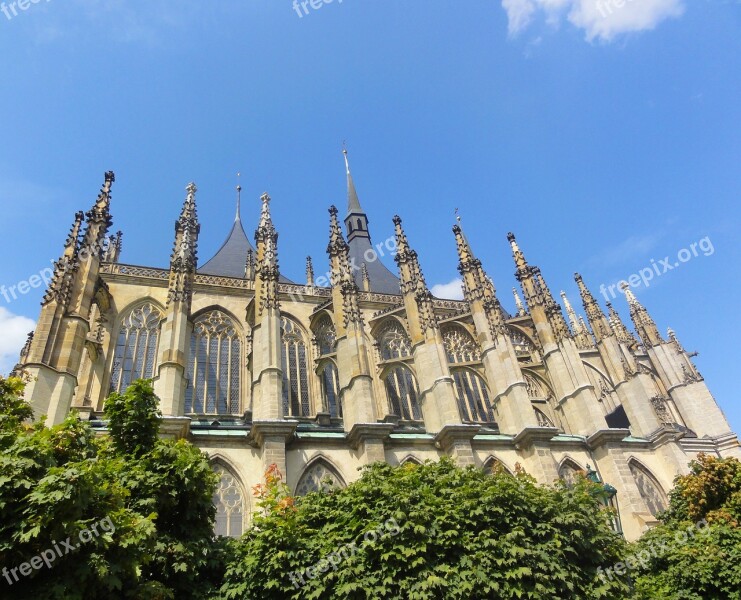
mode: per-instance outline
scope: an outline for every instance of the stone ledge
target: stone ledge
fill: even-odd
[[[514,437],[515,449],[523,448],[527,448],[537,441],[548,442],[558,435],[559,431],[556,427],[526,427]]]
[[[436,447],[441,448],[447,451],[457,442],[462,441],[471,441],[479,432],[482,426],[476,425],[469,425],[462,424],[458,425],[445,425],[442,429],[434,438]]]
[[[159,436],[164,439],[183,439],[187,437],[190,431],[191,419],[187,417],[176,417],[169,416],[161,418]]]
[[[356,423],[346,437],[352,449],[356,449],[368,440],[378,440],[385,441],[396,427],[392,424],[388,423]]]
[[[630,430],[628,429],[602,429],[604,430],[599,430],[587,437],[586,443],[591,450],[608,444],[618,444],[631,435]]]
[[[299,421],[293,420],[257,420],[252,422],[252,427],[249,438],[249,443],[256,448],[262,446],[266,438],[271,437],[281,438],[285,442],[291,440],[299,424]]]

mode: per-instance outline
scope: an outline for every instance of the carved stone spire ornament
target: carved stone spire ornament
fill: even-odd
[[[619,314],[611,303],[607,302],[609,324],[614,332],[619,342],[625,344],[632,349],[639,344],[631,332],[627,328],[623,322]]]
[[[522,301],[516,288],[513,287],[512,290],[517,310],[517,317],[523,317],[527,314]]]
[[[587,349],[592,348],[594,344],[588,331],[582,321],[579,320],[565,292],[561,291],[560,293],[574,336],[575,341],[579,349]]]
[[[307,256],[306,261],[306,287],[313,287],[315,279],[312,258],[311,256]]]
[[[594,297],[584,282],[580,274],[575,273],[574,278],[578,286],[586,314],[593,332],[598,342],[604,338],[613,335],[613,331],[607,318]]]
[[[179,217],[175,225],[175,238],[170,263],[170,272],[168,288],[168,305],[174,302],[183,302],[188,310],[192,300],[194,278],[197,267],[197,246],[200,227],[197,214],[196,199],[197,186],[191,182],[186,188],[187,194]]]
[[[59,260],[54,263],[54,274],[42,300],[42,307],[54,301],[61,306],[68,305],[74,275],[79,266],[78,254],[79,250],[79,239],[85,214],[80,211],[75,214],[75,219],[66,240],[63,253]]]
[[[408,294],[413,294],[417,305],[420,325],[423,335],[430,329],[438,330],[438,321],[433,308],[433,296],[428,288],[420,266],[417,253],[410,248],[407,238],[402,226],[402,220],[397,214],[393,219],[397,244],[397,252],[395,260],[400,270],[400,287],[403,295]]]
[[[342,299],[344,328],[348,328],[352,324],[359,325],[363,323],[358,301],[358,289],[349,260],[349,247],[345,240],[340,227],[338,217],[338,210],[334,205],[329,208],[330,220],[330,239],[327,249],[331,264],[330,277],[332,285],[341,291]]]
[[[112,224],[112,218],[110,213],[111,191],[112,185],[115,181],[115,174],[111,171],[105,172],[104,182],[97,200],[91,209],[86,214],[86,230],[80,248],[80,254],[88,254],[91,256],[102,256],[104,247],[104,243],[108,230]]]
[[[639,302],[631,290],[629,284],[623,283],[622,287],[629,305],[631,318],[633,322],[640,339],[645,347],[650,347],[660,345],[664,342],[655,323],[645,308]]]
[[[260,314],[266,309],[273,308],[279,308],[278,283],[280,275],[279,271],[277,247],[278,234],[273,224],[270,209],[270,196],[265,192],[261,198],[262,205],[260,221],[255,234],[255,238],[257,250],[256,273],[256,278],[260,280],[259,301],[258,309]]]

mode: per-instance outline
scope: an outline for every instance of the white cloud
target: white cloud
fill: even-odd
[[[599,40],[608,42],[623,34],[653,29],[664,20],[681,16],[684,11],[684,0],[502,0],[502,5],[508,16],[508,27],[510,35],[516,35],[526,28],[537,14],[541,13],[550,25],[557,26],[564,17],[573,25],[584,30],[588,41]]]
[[[18,360],[19,353],[26,341],[28,333],[35,329],[35,322],[29,318],[13,314],[4,307],[0,307],[0,373],[5,375],[14,367]]]
[[[459,278],[457,278],[446,284],[436,284],[430,289],[433,295],[438,298],[456,300],[463,300],[464,297],[463,292],[463,281]]]

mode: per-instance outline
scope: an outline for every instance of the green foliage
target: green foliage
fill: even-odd
[[[1,380],[0,385],[0,405],[5,411],[0,421],[4,447],[0,459],[0,568],[7,568],[13,583],[0,576],[0,598],[29,599],[191,599],[204,598],[223,573],[224,543],[212,541],[214,510],[211,499],[216,481],[205,455],[184,441],[158,440],[159,415],[150,382],[136,382],[127,392],[105,403],[111,423],[110,436],[97,437],[89,425],[71,417],[55,427],[24,423],[31,415],[22,399],[23,385],[17,380]],[[62,547],[63,555],[15,582],[9,571],[56,547]],[[68,553],[61,541],[68,540],[79,547]],[[90,531],[97,526],[97,535],[81,533]],[[133,427],[139,418],[142,426]]]
[[[111,436],[118,451],[124,454],[129,454],[137,457],[150,451],[154,448],[157,438],[161,416],[158,406],[159,402],[155,395],[151,382],[144,380],[137,380],[123,394],[113,393],[107,398],[104,408]]]
[[[625,597],[629,590],[624,580],[604,581],[596,576],[598,567],[620,561],[625,543],[610,529],[609,514],[594,501],[599,487],[583,478],[574,487],[542,487],[524,473],[511,476],[500,472],[490,476],[474,468],[461,469],[447,458],[439,462],[395,467],[379,463],[366,468],[360,480],[341,490],[311,494],[294,502],[275,472],[268,474],[268,484],[257,489],[261,510],[243,539],[234,542],[220,599],[328,599],[383,598],[403,600],[553,598],[593,599]]]
[[[648,532],[632,549],[634,553],[647,559],[640,562],[635,574],[636,598],[640,600],[658,598],[670,600],[741,600],[741,467],[741,462],[733,458],[721,459],[700,454],[697,461],[691,462],[689,475],[678,477],[670,497],[670,507],[662,516],[662,524]]]

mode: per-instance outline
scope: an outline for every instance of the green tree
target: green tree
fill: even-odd
[[[71,417],[51,429],[30,421],[31,410],[22,399],[23,381],[0,378],[0,554],[0,598],[29,599],[152,598],[205,598],[210,587],[220,578],[219,562],[223,560],[222,544],[212,542],[214,511],[212,496],[216,480],[205,455],[184,441],[163,441],[157,437],[159,425],[158,403],[149,382],[137,381],[122,396],[116,395],[105,403],[110,436],[97,436],[88,424]],[[24,575],[19,566],[45,555],[48,562]]]
[[[403,600],[553,598],[597,599],[626,597],[629,588],[622,578],[604,579],[597,576],[599,566],[618,562],[625,547],[621,537],[611,530],[609,513],[594,498],[602,493],[601,488],[582,477],[574,486],[539,487],[533,478],[521,472],[514,476],[501,472],[489,476],[474,468],[459,468],[448,458],[435,463],[397,467],[377,463],[365,469],[361,479],[344,489],[312,494],[294,501],[274,468],[268,472],[266,485],[258,487],[260,511],[243,539],[233,543],[220,599],[350,599],[383,598]]]
[[[741,473],[741,462],[733,458],[722,459],[701,454],[690,466],[690,474],[675,479],[675,486],[670,495],[670,508],[661,516],[662,524],[648,532],[632,547],[633,555],[638,558],[635,576],[636,598],[640,600],[659,598],[669,600],[741,600]]]

